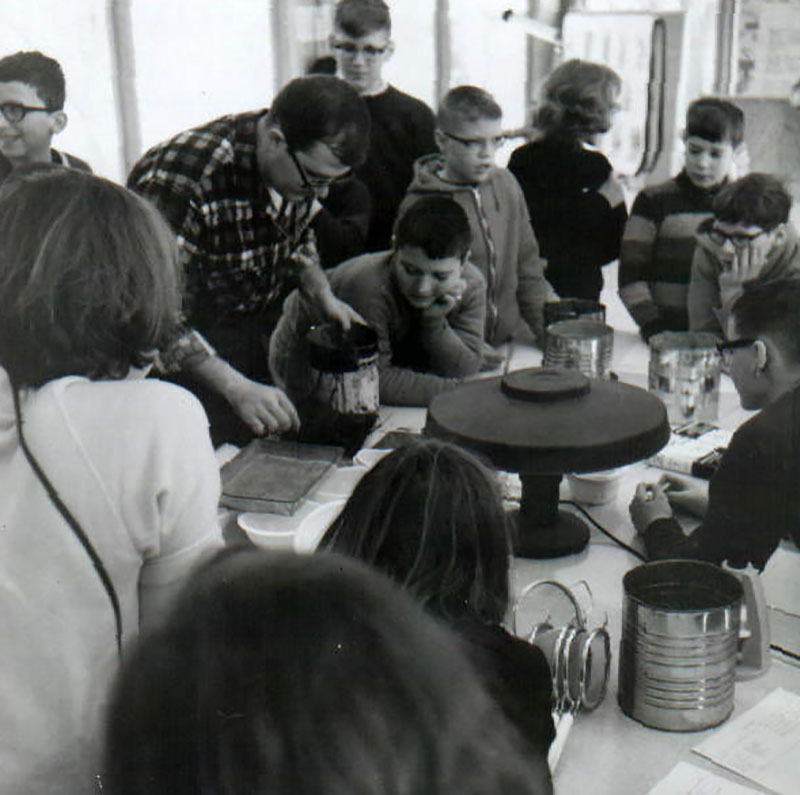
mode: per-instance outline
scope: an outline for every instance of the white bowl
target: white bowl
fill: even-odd
[[[357,484],[369,469],[364,466],[337,467],[325,475],[310,494],[309,498],[314,501],[323,502],[346,499],[348,498]]]
[[[387,455],[392,452],[392,449],[380,448],[362,448],[353,458],[353,463],[360,466],[371,468],[379,461]]]
[[[272,549],[292,549],[299,553],[310,553],[314,551],[328,527],[339,514],[346,501],[340,500],[318,503],[309,500],[292,516],[284,516],[267,513],[241,513],[238,518],[238,524],[255,546]]]
[[[617,496],[622,475],[622,470],[618,469],[607,470],[582,474],[569,474],[568,478],[572,499],[576,502],[588,505],[600,505],[610,502]]]

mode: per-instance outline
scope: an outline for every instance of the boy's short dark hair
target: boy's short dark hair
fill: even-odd
[[[735,150],[743,142],[744,132],[744,114],[738,106],[726,100],[710,97],[704,97],[693,101],[687,108],[685,137],[695,136],[715,143],[724,142],[729,142]]]
[[[334,27],[341,30],[345,34],[354,38],[359,38],[375,32],[384,30],[391,34],[391,20],[390,11],[386,3],[381,0],[342,0],[335,6],[334,17]]]
[[[19,82],[29,85],[34,88],[45,105],[51,111],[63,109],[65,98],[65,81],[63,72],[58,61],[45,55],[38,51],[22,51],[0,58],[0,82]]]
[[[440,129],[445,130],[464,121],[472,122],[487,119],[495,120],[502,118],[502,109],[491,94],[482,88],[470,85],[462,85],[449,90],[442,99],[439,105],[437,113],[437,123]]]
[[[714,215],[717,219],[726,223],[756,226],[768,232],[788,220],[792,204],[792,197],[778,178],[768,174],[753,172],[725,186],[714,199],[712,206]]]
[[[471,231],[465,212],[457,202],[443,196],[425,196],[413,204],[400,216],[395,227],[394,242],[395,249],[407,246],[420,248],[430,259],[440,259],[448,257],[457,257],[463,259],[467,254],[471,245]]]
[[[304,150],[318,141],[328,144],[342,163],[354,167],[360,165],[364,160],[369,143],[370,117],[366,104],[356,90],[343,80],[331,75],[309,75],[294,79],[284,86],[276,96],[269,111],[268,122],[278,124],[289,146],[298,150]]]
[[[732,306],[732,315],[735,321],[737,332],[740,337],[756,339],[767,335],[794,364],[800,364],[800,279],[788,279],[779,281],[765,282],[757,281],[745,283],[743,292]]]

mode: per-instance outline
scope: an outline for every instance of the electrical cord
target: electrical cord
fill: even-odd
[[[647,558],[638,550],[619,539],[597,521],[584,507],[572,500],[559,500],[560,504],[568,505],[578,510],[581,515],[585,518],[598,530],[616,544],[643,562],[647,562]]]

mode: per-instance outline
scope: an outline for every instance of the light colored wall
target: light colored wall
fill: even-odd
[[[187,127],[225,113],[269,105],[275,84],[272,41],[273,0],[130,0],[141,140],[143,149]],[[56,140],[56,145],[88,159],[99,174],[124,179],[119,130],[113,92],[113,72],[107,16],[108,0],[2,0],[3,24],[0,28],[0,53],[37,48],[59,59],[67,76],[69,126]],[[520,27],[502,22],[501,13],[511,5],[507,0],[450,0],[452,51],[450,86],[471,82],[491,90],[503,107],[506,128],[521,126],[526,120],[526,37]],[[435,107],[435,0],[392,0],[392,11],[396,51],[386,68],[389,81]],[[682,103],[713,86],[713,40],[710,36],[716,0],[586,0],[589,9],[681,8],[688,14],[690,43]],[[503,163],[508,153],[503,150],[498,157]]]

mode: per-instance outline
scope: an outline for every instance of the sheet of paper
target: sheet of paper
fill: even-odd
[[[756,790],[728,780],[708,771],[703,770],[685,762],[679,762],[668,775],[649,791],[648,795],[752,795]]]
[[[780,795],[796,795],[800,778],[800,695],[779,688],[771,692],[754,707],[729,722],[692,750],[719,764]]]

